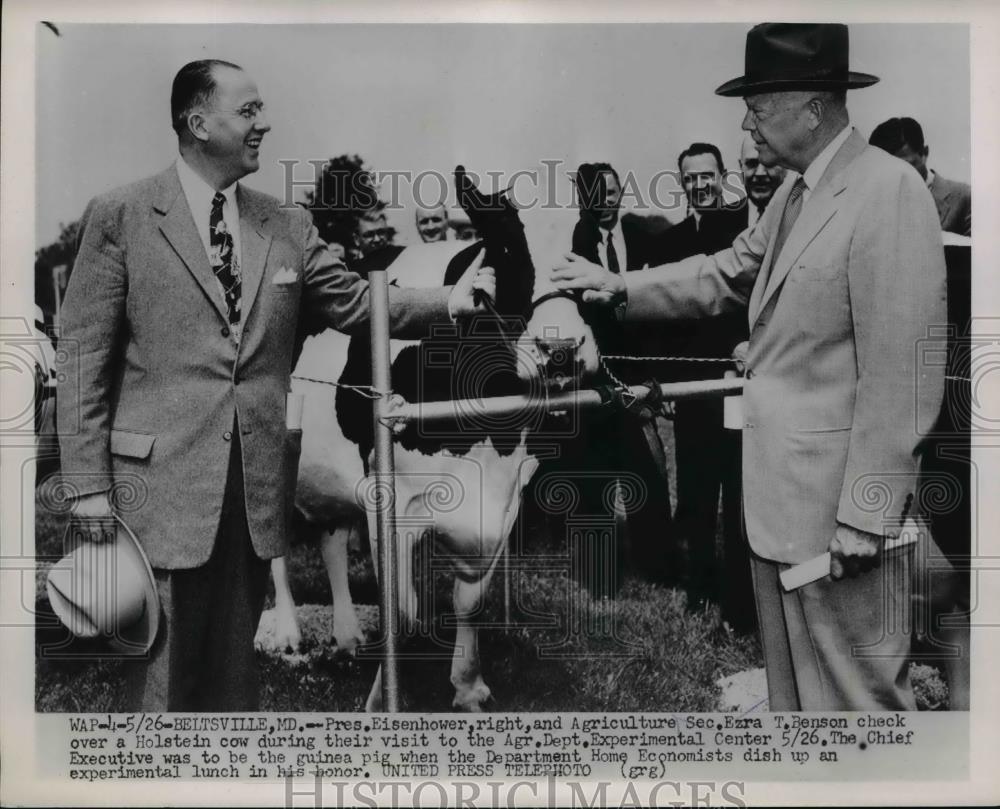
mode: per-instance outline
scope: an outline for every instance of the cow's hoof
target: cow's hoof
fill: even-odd
[[[285,654],[292,654],[299,651],[301,643],[301,635],[297,625],[293,624],[292,626],[283,628],[279,626],[277,629],[274,641],[276,650]]]
[[[365,638],[360,629],[339,631],[335,627],[334,632],[334,638],[336,645],[335,653],[337,657],[346,657],[355,658],[357,654],[357,647],[365,642]]]
[[[278,608],[263,612],[255,638],[255,648],[266,653],[290,655],[298,652],[301,644],[301,634],[294,611],[288,612]]]
[[[457,690],[451,706],[460,712],[484,712],[493,701],[491,691],[485,683],[481,681],[479,683],[465,689]]]

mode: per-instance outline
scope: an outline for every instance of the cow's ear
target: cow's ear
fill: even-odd
[[[508,187],[499,192],[498,196],[499,200],[507,211],[514,212],[520,210],[513,193],[513,182]]]

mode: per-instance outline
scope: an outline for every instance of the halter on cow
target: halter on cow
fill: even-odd
[[[459,201],[483,240],[477,245],[449,242],[381,250],[355,268],[361,273],[386,268],[391,283],[422,288],[453,283],[485,247],[485,262],[497,272],[497,297],[489,315],[454,324],[439,324],[424,341],[392,341],[392,377],[394,393],[411,402],[479,398],[526,392],[544,393],[542,379],[558,379],[563,387],[599,366],[594,342],[574,302],[535,282],[536,259],[545,255],[530,248],[523,223],[506,193],[483,195],[460,166],[455,176]],[[413,566],[413,546],[427,536],[435,542],[437,555],[446,554],[456,574],[453,597],[457,628],[451,675],[455,689],[454,708],[479,711],[491,694],[480,673],[477,633],[469,620],[479,607],[518,511],[522,489],[538,466],[528,437],[543,426],[544,415],[520,414],[503,420],[465,411],[447,424],[409,423],[396,437],[396,508],[401,613],[411,625],[418,618]],[[293,391],[304,394],[303,435],[296,504],[307,520],[326,529],[322,548],[333,591],[334,637],[342,650],[352,652],[363,638],[350,598],[347,579],[347,542],[364,511],[373,522],[373,500],[366,474],[373,443],[370,399],[358,394],[371,384],[368,339],[327,332],[307,340],[293,378]],[[283,559],[274,564],[280,643],[297,644],[298,634]],[[365,707],[376,711],[381,705],[380,671]],[[524,337],[525,322],[530,315],[529,334],[542,337]]]

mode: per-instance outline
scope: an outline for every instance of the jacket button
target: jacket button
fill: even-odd
[[[224,337],[229,337],[231,332],[229,328],[224,326],[221,330],[221,335]]]
[[[230,441],[232,438],[232,434],[230,431],[226,431],[225,433],[224,431],[223,437],[225,441]]]
[[[753,369],[749,368],[748,368],[745,375],[746,379],[752,379],[754,375],[754,373]]]

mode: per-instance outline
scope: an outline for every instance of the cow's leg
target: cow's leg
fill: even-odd
[[[271,570],[275,591],[275,616],[276,620],[274,642],[276,651],[297,651],[301,641],[301,634],[297,619],[295,604],[291,593],[287,566],[286,557],[280,556],[273,559],[271,563]]]
[[[321,549],[331,588],[334,621],[333,632],[338,651],[351,656],[355,655],[357,646],[365,641],[350,593],[348,578],[348,542],[353,532],[357,530],[356,522],[351,520],[323,534],[321,541]]]
[[[455,689],[453,707],[462,711],[478,712],[483,710],[484,703],[491,697],[491,692],[482,677],[478,644],[478,628],[471,623],[471,619],[481,605],[491,577],[493,568],[491,567],[482,578],[473,581],[456,577],[453,596],[456,619],[456,638],[450,679]]]

